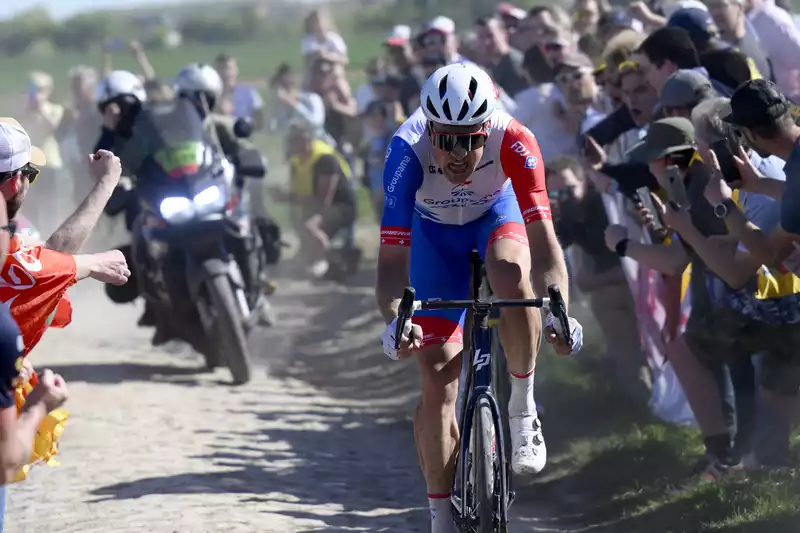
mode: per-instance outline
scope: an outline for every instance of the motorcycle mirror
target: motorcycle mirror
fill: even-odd
[[[251,120],[246,118],[240,118],[235,121],[233,132],[237,138],[248,138],[252,135],[253,131],[253,125]]]

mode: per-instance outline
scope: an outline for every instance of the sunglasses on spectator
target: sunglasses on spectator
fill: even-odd
[[[586,72],[584,69],[578,69],[574,70],[570,70],[566,72],[560,73],[555,77],[556,83],[561,84],[567,84],[579,80],[583,77]]]
[[[563,42],[546,42],[543,47],[546,52],[556,52],[564,50],[566,46]]]
[[[482,148],[485,144],[486,140],[488,136],[488,132],[485,128],[478,132],[466,133],[461,133],[439,132],[433,130],[429,124],[428,131],[431,142],[436,148],[446,151],[453,151],[456,147],[460,147],[469,152]]]
[[[439,46],[443,45],[445,41],[445,37],[440,34],[435,34],[427,36],[423,39],[422,43],[424,47]]]
[[[617,72],[620,73],[630,70],[639,70],[640,66],[638,62],[631,60],[627,60],[622,62],[618,65]]]
[[[31,164],[29,164],[24,167],[15,171],[3,173],[0,173],[0,183],[7,180],[14,176],[17,172],[21,173],[23,177],[28,177],[29,183],[33,184],[40,172],[40,169]]]

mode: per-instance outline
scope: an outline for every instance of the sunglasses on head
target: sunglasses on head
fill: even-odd
[[[21,173],[23,177],[27,177],[31,184],[35,181],[39,174],[41,170],[30,163],[24,167],[15,171],[0,174],[0,183],[14,176],[17,172]]]
[[[429,123],[428,128],[429,137],[433,146],[441,150],[448,151],[453,151],[457,147],[461,147],[467,152],[476,150],[484,146],[489,133],[485,127],[481,131],[470,133],[458,133],[438,132],[434,131]]]

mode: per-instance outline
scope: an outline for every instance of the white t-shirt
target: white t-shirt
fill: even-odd
[[[327,52],[331,52],[345,56],[347,56],[347,45],[341,36],[336,32],[328,31],[324,39],[319,39],[314,35],[307,35],[303,37],[301,47],[302,55],[305,56],[320,51]]]
[[[234,88],[232,95],[233,111],[233,116],[237,118],[251,118],[255,112],[263,108],[264,104],[262,98],[256,89],[245,85],[239,85]]]
[[[365,83],[356,90],[354,97],[357,104],[357,109],[359,114],[363,113],[371,102],[375,100],[375,95],[371,83]]]
[[[546,162],[555,157],[566,155],[578,156],[577,135],[567,132],[563,129],[560,121],[554,112],[555,102],[561,102],[565,107],[566,105],[563,95],[553,83],[545,83],[537,86],[533,86],[517,94],[515,98],[516,111],[511,115],[533,132],[536,136],[543,157]]]

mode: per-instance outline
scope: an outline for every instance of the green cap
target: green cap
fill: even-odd
[[[670,117],[653,122],[648,128],[645,138],[630,149],[626,155],[633,162],[647,163],[667,156],[671,154],[695,147],[694,126],[688,119],[680,117]]]

